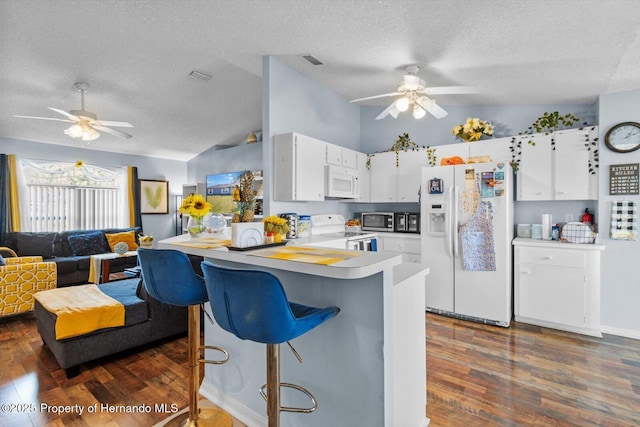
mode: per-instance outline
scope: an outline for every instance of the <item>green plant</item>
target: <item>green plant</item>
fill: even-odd
[[[429,166],[436,166],[437,158],[435,154],[436,150],[436,148],[432,148],[428,146],[427,145],[426,150]]]
[[[518,133],[521,135],[530,135],[530,138],[527,143],[535,147],[534,133],[544,133],[546,135],[552,134],[551,143],[555,150],[555,139],[553,135],[554,132],[560,129],[560,127],[567,128],[573,125],[579,121],[579,118],[570,113],[560,115],[558,111],[553,111],[552,113],[544,112],[542,116],[538,117],[526,131]]]
[[[397,141],[392,145],[391,149],[396,155],[396,167],[400,166],[399,165],[399,157],[398,153],[401,151],[405,151],[405,152],[409,149],[413,149],[417,148],[417,144],[413,141],[411,139],[407,132],[398,137]]]

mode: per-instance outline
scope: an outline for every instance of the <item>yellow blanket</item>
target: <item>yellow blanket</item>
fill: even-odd
[[[94,284],[83,285],[53,289],[36,293],[34,296],[46,310],[57,316],[55,329],[57,340],[81,335],[104,328],[123,326],[125,322],[125,310],[122,304],[100,291],[98,286]]]

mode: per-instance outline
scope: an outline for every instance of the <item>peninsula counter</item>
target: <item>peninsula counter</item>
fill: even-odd
[[[283,427],[327,426],[408,427],[423,427],[430,423],[426,415],[426,363],[424,293],[425,276],[430,272],[425,265],[401,263],[401,256],[382,252],[359,252],[358,256],[330,265],[320,265],[255,256],[263,250],[238,252],[222,248],[208,249],[184,246],[190,239],[185,235],[160,241],[157,247],[176,249],[186,253],[203,256],[209,262],[230,267],[259,269],[273,273],[282,282],[289,300],[307,305],[321,307],[336,305],[342,310],[337,316],[295,340],[291,343],[305,360],[301,365],[284,344],[281,351],[281,381],[298,384],[309,389],[318,399],[318,411],[308,414],[283,412],[280,419]],[[266,381],[266,345],[241,340],[208,321],[205,316],[205,344],[225,347],[231,355],[229,362],[223,365],[207,365],[200,393],[250,427],[267,425],[266,404],[257,391]],[[307,398],[283,388],[283,406],[308,406]],[[205,357],[215,358],[213,352]]]

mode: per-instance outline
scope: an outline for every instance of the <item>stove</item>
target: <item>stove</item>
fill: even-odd
[[[377,251],[377,233],[345,231],[345,221],[344,216],[337,214],[322,214],[311,216],[311,235],[320,235],[328,237],[346,238],[346,248],[352,250]]]

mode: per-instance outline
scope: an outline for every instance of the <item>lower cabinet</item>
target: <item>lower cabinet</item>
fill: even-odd
[[[420,234],[406,233],[378,233],[378,251],[392,252],[401,253],[403,262],[417,263],[421,263],[421,251]]]
[[[600,251],[604,249],[601,245],[581,245],[559,242],[517,238],[514,242],[514,265],[515,295],[514,308],[516,321],[601,337],[600,324]]]

